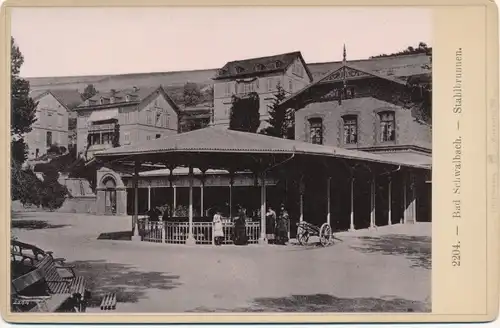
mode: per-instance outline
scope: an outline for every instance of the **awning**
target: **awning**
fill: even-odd
[[[184,133],[176,134],[157,139],[146,141],[141,143],[112,148],[95,153],[95,156],[103,160],[116,159],[120,157],[130,158],[137,155],[157,155],[175,153],[207,154],[207,153],[251,155],[257,154],[274,156],[280,154],[331,157],[364,161],[384,164],[405,166],[426,169],[430,169],[428,165],[405,160],[389,158],[380,154],[321,145],[292,140],[277,138],[255,133],[238,132],[230,130],[225,127],[213,126]]]
[[[111,109],[106,109],[94,111],[90,115],[88,120],[91,122],[104,121],[113,119],[117,118],[119,113],[118,108],[113,108]]]
[[[395,152],[391,153],[380,153],[377,154],[389,160],[403,164],[415,165],[431,167],[432,163],[432,158],[430,154],[429,155],[413,152]]]

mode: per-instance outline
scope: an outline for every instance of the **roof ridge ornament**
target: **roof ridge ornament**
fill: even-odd
[[[343,66],[346,66],[347,62],[346,57],[346,47],[344,42],[343,49]]]

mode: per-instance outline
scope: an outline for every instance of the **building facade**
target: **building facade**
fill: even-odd
[[[69,145],[69,135],[68,122],[70,117],[74,114],[73,109],[83,101],[78,91],[72,90],[47,90],[31,95],[34,101],[38,103],[36,110],[36,121],[32,126],[32,131],[27,134],[25,138],[28,148],[28,159],[35,159],[47,153],[47,150],[53,145],[65,147],[67,150]]]
[[[272,102],[277,89],[277,85],[281,85],[284,89],[286,93],[290,95],[302,89],[313,81],[312,75],[309,70],[300,52],[290,53],[258,58],[228,62],[219,70],[216,77],[214,77],[214,125],[228,125],[233,96],[242,97],[252,92],[256,92],[259,96],[259,109],[261,121],[262,122],[269,118],[268,110],[269,106]]]
[[[295,110],[295,139],[306,142],[380,154],[389,159],[414,163],[418,165],[431,166],[432,132],[430,124],[425,114],[431,112],[431,90],[419,86],[411,88],[405,80],[383,75],[363,69],[346,62],[345,51],[343,65],[335,69],[297,93],[284,100],[281,105]],[[412,189],[412,196],[405,200],[405,209],[410,208],[412,214],[408,217],[408,221],[431,221],[431,185],[425,176],[416,177],[409,174],[398,177],[400,184],[408,184]],[[398,201],[399,194],[387,195],[388,186],[396,180],[387,180],[386,176],[374,177],[368,173],[366,181],[356,180],[357,184],[365,184],[369,186],[358,190],[368,190],[372,179],[381,181],[380,190],[374,191],[378,203],[384,203]],[[324,215],[311,206],[309,215]],[[361,193],[354,197],[368,197]],[[309,194],[315,194],[313,189]]]
[[[162,86],[154,88],[136,88],[118,91],[112,90],[107,93],[98,94],[87,100],[77,108],[77,152],[90,160],[95,152],[120,145],[134,144],[178,133],[179,119],[179,109],[167,94]]]

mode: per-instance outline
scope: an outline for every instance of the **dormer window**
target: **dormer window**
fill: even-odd
[[[96,105],[97,101],[96,103],[96,100],[90,100],[89,98],[88,103],[88,105],[91,106]]]
[[[255,70],[258,71],[263,71],[265,68],[266,67],[262,64],[258,64],[255,66]]]
[[[219,76],[223,76],[227,74],[227,70],[225,69],[220,69],[218,72]]]
[[[115,103],[116,102],[116,98],[114,97],[110,97],[110,103]]]
[[[282,66],[282,62],[278,60],[275,62],[275,67],[278,68],[280,68]]]
[[[128,102],[132,99],[130,99],[130,95],[127,94],[125,98],[126,102]]]
[[[240,66],[237,66],[236,69],[237,73],[241,73],[244,72],[244,68]]]
[[[103,104],[105,104],[105,98],[103,97],[100,98],[100,102],[101,106]]]

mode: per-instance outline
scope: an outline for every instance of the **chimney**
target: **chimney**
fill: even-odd
[[[133,86],[133,91],[136,92],[140,89],[139,88],[135,86]]]

